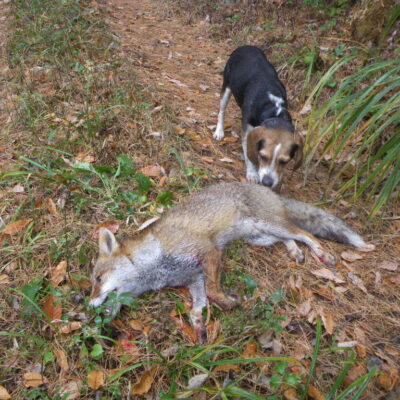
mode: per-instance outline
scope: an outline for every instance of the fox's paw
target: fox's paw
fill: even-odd
[[[241,304],[241,299],[238,295],[234,294],[226,295],[223,293],[216,293],[209,295],[209,300],[215,304],[223,310],[229,310]]]
[[[322,250],[317,254],[317,255],[320,261],[326,265],[327,266],[332,267],[336,265],[336,261],[335,257],[326,251]]]
[[[213,135],[213,138],[218,141],[222,140],[224,137],[224,132],[223,128],[222,128],[218,126],[217,127]]]
[[[291,249],[289,252],[289,256],[297,262],[295,263],[303,263],[305,259],[304,255],[301,249],[299,248],[295,248],[297,249]]]

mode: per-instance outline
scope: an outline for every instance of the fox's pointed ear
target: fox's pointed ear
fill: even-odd
[[[111,256],[114,252],[118,250],[119,246],[119,245],[113,233],[109,230],[105,228],[100,228],[99,233],[99,252],[101,256]]]

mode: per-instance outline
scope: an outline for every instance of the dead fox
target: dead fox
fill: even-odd
[[[99,257],[95,265],[91,278],[92,288],[90,304],[96,308],[104,303],[112,292],[119,294],[129,292],[136,297],[147,291],[161,289],[168,286],[187,286],[193,299],[193,305],[190,316],[193,326],[200,343],[205,340],[205,329],[202,318],[202,311],[207,303],[207,298],[226,311],[240,303],[238,296],[224,294],[220,287],[221,255],[224,248],[233,240],[242,239],[253,245],[268,246],[277,242],[283,242],[288,250],[290,256],[298,262],[304,262],[304,254],[295,241],[304,242],[322,262],[329,266],[335,265],[335,258],[327,252],[313,235],[351,245],[359,248],[374,247],[365,243],[363,239],[340,219],[321,209],[302,202],[281,197],[268,188],[258,185],[243,183],[221,183],[209,187],[193,195],[169,211],[157,221],[138,233],[133,237],[119,242],[109,230],[102,228],[99,234]]]

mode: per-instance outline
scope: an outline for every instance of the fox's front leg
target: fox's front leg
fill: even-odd
[[[203,263],[207,280],[206,279],[207,295],[211,302],[217,304],[221,309],[228,310],[240,304],[240,297],[233,295],[227,295],[222,291],[220,287],[220,283],[221,261],[222,251],[216,249],[212,249],[204,258]]]
[[[188,286],[190,292],[192,297],[192,309],[190,313],[191,322],[196,335],[197,340],[200,344],[204,344],[207,339],[207,334],[202,315],[203,308],[207,305],[207,298],[205,286],[205,280],[203,275],[199,275],[195,282]]]

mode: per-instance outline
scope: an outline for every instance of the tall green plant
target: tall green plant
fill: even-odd
[[[307,164],[311,161],[322,143],[322,150],[319,156],[319,160],[329,152],[332,157],[330,166],[334,182],[345,172],[352,177],[339,187],[342,194],[352,189],[355,199],[366,193],[368,199],[375,195],[377,197],[370,211],[370,217],[375,216],[378,211],[387,204],[389,199],[399,185],[400,177],[400,57],[385,61],[379,60],[367,65],[345,79],[334,94],[320,106],[316,105],[322,92],[323,83],[331,79],[334,72],[349,62],[351,58],[338,61],[321,79],[305,103],[315,105],[309,119],[307,142]],[[351,155],[342,162],[344,153],[350,151]]]

